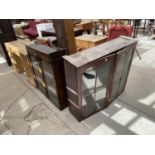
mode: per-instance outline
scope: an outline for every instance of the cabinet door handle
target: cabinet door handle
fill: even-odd
[[[105,61],[108,61],[107,57],[106,59],[105,57]]]
[[[100,60],[108,61],[108,58],[104,57],[100,58]]]

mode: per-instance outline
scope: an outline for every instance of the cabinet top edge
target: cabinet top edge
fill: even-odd
[[[119,36],[121,37],[112,40],[93,47],[76,53],[68,56],[63,56],[63,58],[74,66],[76,67],[80,67],[90,62],[102,57],[109,55],[118,51],[128,46],[135,44],[137,44],[138,40],[133,38],[124,36]]]

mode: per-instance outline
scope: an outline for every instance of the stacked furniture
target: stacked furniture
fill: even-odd
[[[72,114],[80,121],[89,116],[97,112],[106,107],[124,91],[129,72],[137,42],[135,39],[123,36],[94,47],[85,50],[69,56],[64,56],[65,71],[66,83],[66,87],[67,91],[69,108]]]
[[[88,34],[86,35],[80,35],[82,36],[75,37],[76,47],[79,49],[86,49],[100,44],[105,42],[106,40],[107,42],[107,36],[103,36],[91,35],[93,34],[89,35]]]
[[[23,39],[29,37],[24,34],[24,30],[28,28],[28,23],[26,22],[22,22],[18,24],[13,24],[13,26],[15,33],[17,37]]]
[[[56,33],[57,41],[57,46],[63,48],[67,49],[66,50],[66,54],[72,54],[76,52],[76,47],[75,43],[73,22],[71,19],[65,19],[67,20],[59,19],[54,19],[53,21],[53,25]]]
[[[26,48],[26,44],[27,45],[31,43],[29,39],[25,39],[23,40],[18,40],[5,43],[6,48],[8,52],[14,68],[20,73],[21,73],[25,72],[27,79],[31,84],[35,86],[35,84],[33,76],[32,68],[31,68],[29,60],[28,55]]]
[[[78,28],[82,29],[83,31],[87,31],[88,34],[90,34],[93,27],[93,22],[91,21],[83,21],[77,24],[75,24],[75,27]]]
[[[64,69],[62,56],[64,55],[66,51],[64,49],[60,48],[51,48],[47,46],[38,44],[31,44],[27,46],[27,49],[29,56],[32,68],[33,68],[34,79],[36,83],[36,87],[57,106],[60,110],[64,109],[67,105],[67,96],[66,92],[65,83]]]

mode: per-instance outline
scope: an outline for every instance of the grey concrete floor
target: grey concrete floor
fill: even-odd
[[[36,89],[29,84],[26,79],[25,75],[16,73],[12,68],[13,67],[8,67],[4,60],[0,56],[0,134],[13,134],[17,135],[22,134],[28,134],[32,135],[37,134],[41,134],[45,135],[50,134],[59,134],[63,135],[80,134],[119,134],[123,135],[130,134],[155,134],[155,40],[151,40],[146,37],[139,37],[139,43],[137,48],[142,58],[141,62],[138,58],[136,54],[133,61],[131,69],[126,87],[125,92],[106,109],[99,112],[79,123],[71,114],[67,108],[62,111],[60,111],[42,94]]]

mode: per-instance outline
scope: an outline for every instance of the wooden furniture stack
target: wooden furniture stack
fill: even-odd
[[[29,56],[31,64],[31,65],[33,69],[34,78],[36,83],[36,87],[47,97],[48,97],[50,101],[56,105],[60,110],[64,109],[68,104],[67,103],[67,96],[66,92],[65,83],[64,68],[62,56],[67,52],[64,49],[60,48],[50,48],[50,47],[38,44],[29,44],[31,45],[27,45],[27,49]]]
[[[97,112],[106,107],[124,91],[129,72],[137,42],[135,39],[123,36],[94,47],[85,50],[69,56],[64,56],[65,71],[66,83],[66,87],[67,91],[69,108],[72,114],[80,121],[89,116]]]
[[[27,38],[29,37],[24,34],[24,30],[28,28],[28,22],[20,22],[22,23],[14,24],[13,25],[13,26],[15,33],[17,37],[22,39]]]
[[[93,22],[91,21],[84,21],[82,22],[78,23],[80,24],[75,24],[75,27],[78,28],[82,29],[83,31],[87,31],[87,32],[89,35],[93,27]]]
[[[58,47],[65,48],[66,50],[66,54],[70,55],[71,54],[75,53],[76,51],[75,39],[74,32],[73,21],[70,19],[64,19],[66,20],[60,19],[54,19],[53,21],[53,25],[55,29],[57,40],[57,45]]]
[[[75,37],[76,47],[79,49],[86,49],[103,43],[106,41],[107,41],[107,36],[103,36],[91,35],[80,35],[82,36]]]
[[[32,68],[31,68],[29,60],[28,55],[26,48],[26,45],[30,44],[30,40],[29,39],[25,39],[23,40],[19,40],[8,42],[5,43],[6,48],[8,52],[10,58],[13,66],[16,70],[17,72],[21,73],[25,72],[26,76],[27,76],[27,80],[33,85],[35,86],[35,84],[33,76]]]

